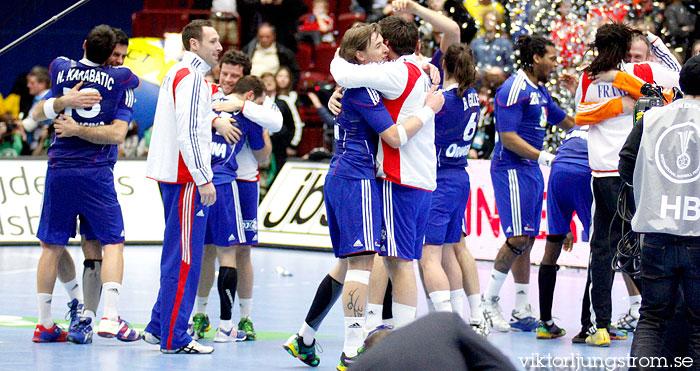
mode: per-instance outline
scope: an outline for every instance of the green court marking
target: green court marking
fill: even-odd
[[[37,318],[35,317],[25,317],[4,315],[0,315],[0,327],[5,327],[28,328],[32,329],[36,326]],[[256,340],[286,340],[295,333],[260,331],[256,331]],[[213,340],[216,332],[215,327],[206,332],[204,338],[205,339]],[[143,331],[147,325],[144,324],[131,324],[136,331]],[[55,322],[61,325],[65,328],[67,328],[69,323],[67,320],[55,320]],[[328,335],[317,335],[317,337],[328,338],[336,336]]]

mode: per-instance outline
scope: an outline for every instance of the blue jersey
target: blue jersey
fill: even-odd
[[[588,146],[587,142],[588,136],[588,126],[583,127],[576,126],[568,131],[564,139],[558,149],[554,161],[557,164],[562,163],[574,165],[581,168],[583,170],[590,171],[588,159]]]
[[[58,97],[63,95],[81,81],[85,82],[80,91],[98,91],[103,99],[91,108],[83,109],[65,109],[64,113],[74,119],[81,126],[96,126],[111,125],[113,120],[118,119],[127,122],[131,121],[131,110],[118,109],[121,101],[129,108],[133,106],[133,94],[130,89],[136,88],[139,83],[138,77],[125,67],[116,67],[97,65],[85,59],[77,62],[60,56],[51,63],[49,71],[52,81],[51,96]],[[113,165],[117,159],[118,146],[112,145],[95,144],[77,137],[60,138],[54,134],[48,153],[49,161],[49,167],[57,168]]]
[[[247,141],[252,150],[259,150],[264,148],[263,129],[258,125],[249,120],[240,112],[233,115],[224,112],[219,114],[220,117],[233,117],[236,121],[235,125],[241,130],[242,134],[239,141],[234,144],[227,143],[224,137],[217,133],[216,130],[212,130],[211,157],[211,166],[214,176],[212,181],[214,185],[224,184],[234,182],[237,176],[238,165],[236,161],[236,155],[240,152]]]
[[[566,115],[554,102],[551,96],[544,86],[532,83],[523,71],[519,69],[517,73],[508,78],[504,84],[498,88],[495,98],[495,124],[499,134],[505,132],[514,132],[529,144],[538,150],[542,148],[547,123],[555,125],[565,119]],[[526,166],[538,166],[537,162],[524,158],[504,147],[501,141],[497,140],[492,161],[492,168],[514,168]]]
[[[393,119],[386,109],[378,92],[369,88],[355,88],[346,90],[341,100],[342,106],[342,112],[336,118],[334,127],[335,145],[335,153],[330,163],[328,174],[350,179],[375,179],[375,158],[377,153],[378,139],[378,134],[390,128],[394,123]]]

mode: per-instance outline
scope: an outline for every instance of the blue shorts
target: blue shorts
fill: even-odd
[[[542,173],[538,166],[530,166],[511,169],[491,169],[491,174],[496,204],[500,221],[506,237],[525,235],[534,236],[539,235],[540,224],[542,217],[542,211],[544,184]]]
[[[464,219],[469,193],[470,186],[468,173],[465,168],[456,168],[454,169],[438,169],[437,176],[437,187],[432,196],[430,211],[428,218],[428,226],[425,235],[425,244],[430,245],[440,245],[459,242],[464,224]]]
[[[209,207],[209,216],[207,222],[204,243],[223,247],[232,246],[245,241],[242,219],[240,208],[239,195],[236,181],[215,186],[217,199],[215,203]]]
[[[324,196],[328,226],[334,252],[336,257],[343,257],[364,252],[376,252],[380,245],[381,227],[381,207],[377,183],[375,179],[348,179],[327,174],[324,185]]]
[[[396,184],[386,180],[379,180],[382,188],[382,204],[383,220],[382,243],[380,255],[395,257],[405,260],[421,259],[425,234],[428,222],[428,215],[430,211],[432,192],[424,190]]]
[[[584,228],[582,237],[583,241],[588,241],[591,218],[592,195],[591,184],[591,170],[583,171],[576,167],[565,163],[554,162],[552,166],[548,182],[547,207],[548,235],[565,235],[571,231],[570,224],[575,211]]]
[[[108,166],[87,168],[71,168],[47,169],[41,215],[37,237],[44,243],[59,245],[66,245],[70,237],[75,236],[76,230],[76,222],[79,215],[89,224],[93,239],[97,239],[103,245],[123,243],[125,238],[122,211],[117,199],[115,188],[112,168]]]
[[[245,242],[241,242],[241,244],[250,245],[258,244],[258,226],[257,217],[259,201],[259,181],[252,181],[236,180],[239,196],[241,213],[243,220],[243,224],[245,235]]]

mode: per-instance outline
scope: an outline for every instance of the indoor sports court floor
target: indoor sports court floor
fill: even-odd
[[[331,253],[261,248],[254,248],[251,254],[255,271],[254,302],[252,318],[259,340],[251,342],[216,344],[214,355],[161,355],[157,347],[142,342],[126,343],[95,336],[92,345],[78,345],[66,343],[36,344],[31,342],[36,315],[36,265],[41,252],[39,247],[0,247],[0,370],[55,370],[89,369],[110,371],[136,369],[171,370],[202,369],[215,370],[223,368],[241,370],[302,369],[307,367],[287,354],[281,347],[286,338],[299,329],[319,282],[335,262]],[[536,340],[534,333],[492,333],[487,339],[508,356],[518,369],[522,369],[519,357],[530,357],[534,352],[545,357],[549,354],[553,357],[625,357],[629,352],[631,337],[623,341],[612,341],[610,348],[594,348],[581,344],[573,345],[570,340],[579,330],[581,296],[585,282],[585,270],[561,269],[558,276],[553,312],[557,323],[569,332],[564,338],[552,340]],[[120,315],[138,328],[145,327],[158,290],[160,249],[156,246],[125,246],[125,271],[120,306]],[[323,349],[319,370],[332,370],[337,365],[343,344],[342,311],[338,303],[328,315],[319,332],[319,342]],[[613,319],[628,309],[627,296],[622,279],[618,276],[613,291]],[[62,286],[56,285],[53,303],[54,319],[64,319],[68,299]],[[504,315],[508,316],[513,304],[513,281],[509,276],[501,292]],[[219,300],[214,288],[210,296],[208,311],[214,328],[218,322]],[[537,314],[537,267],[532,266],[530,301]],[[482,290],[492,266],[492,262],[478,262]],[[82,254],[77,247],[69,247],[81,275],[82,271]],[[425,300],[419,299],[418,315],[426,314]],[[278,266],[293,274],[287,277],[278,274]],[[465,316],[469,313],[465,298]],[[213,338],[214,329],[207,336]],[[205,343],[214,344],[210,338]]]

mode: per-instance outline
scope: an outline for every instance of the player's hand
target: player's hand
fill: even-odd
[[[422,66],[423,71],[424,71],[430,76],[432,84],[437,85],[439,85],[441,80],[440,78],[440,74],[439,69],[435,66],[429,63],[424,63]]]
[[[443,107],[445,101],[442,90],[437,90],[438,85],[433,85],[427,96],[425,101],[425,105],[431,108],[434,113],[438,113]]]
[[[538,164],[550,167],[553,161],[555,156],[552,154],[545,151],[540,151],[540,153],[538,159]]]
[[[232,124],[236,122],[236,120],[232,118],[223,118],[219,117],[213,121],[213,126],[219,134],[223,136],[227,143],[231,144],[238,143],[242,134],[239,128]]]
[[[328,102],[328,108],[332,114],[338,116],[341,112],[342,106],[340,101],[343,95],[341,86],[336,88],[336,89],[330,98]]]
[[[414,9],[415,9],[415,4],[413,1],[409,0],[394,0],[390,3],[395,13],[410,12]]]
[[[570,231],[566,236],[563,242],[563,250],[568,252],[572,251],[573,245],[573,235]]]
[[[319,98],[318,97],[314,92],[309,91],[307,94],[308,97],[312,104],[316,109],[320,109],[322,106],[322,105]]]
[[[232,95],[228,95],[222,100],[216,102],[212,104],[212,108],[217,111],[222,112],[235,112],[240,111],[243,107],[245,102],[236,97]]]
[[[574,75],[569,73],[563,72],[558,79],[562,87],[563,87],[569,91],[572,95],[574,95],[579,82],[577,77]]]
[[[88,91],[82,91],[80,90],[84,82],[80,80],[80,82],[67,92],[60,98],[66,107],[75,108],[73,109],[84,108],[89,108],[103,100],[99,92],[94,90]]]
[[[60,114],[59,117],[54,120],[54,126],[56,135],[61,138],[66,138],[70,137],[79,136],[82,126],[78,125],[76,121],[71,117],[64,114]]]
[[[213,205],[216,201],[216,192],[215,187],[211,182],[200,186],[198,186],[198,191],[200,195],[200,200],[203,206],[209,206]]]
[[[625,96],[621,98],[623,109],[623,113],[626,114],[633,114],[636,101],[635,99],[629,96]]]
[[[598,75],[593,76],[593,83],[597,83],[604,82],[610,83],[614,82],[616,76],[619,71],[617,70],[609,70],[604,72],[603,72],[596,74]]]

